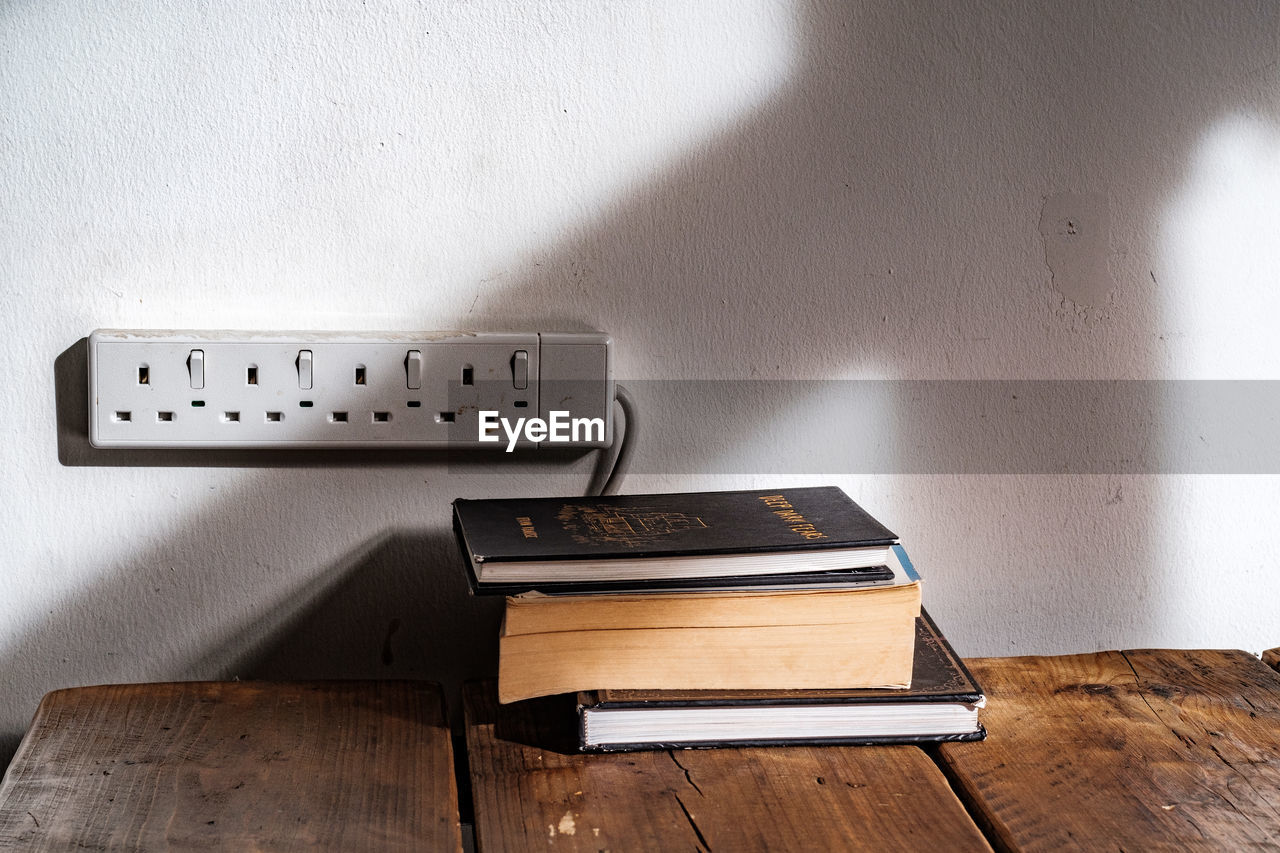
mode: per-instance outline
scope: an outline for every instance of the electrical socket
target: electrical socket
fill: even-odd
[[[281,332],[98,330],[89,335],[89,441],[96,448],[311,448],[474,447],[506,449],[507,437],[493,443],[479,441],[479,411],[492,410],[513,424],[520,418],[549,419],[552,411],[568,411],[572,418],[603,419],[603,430],[586,430],[555,446],[600,447],[612,443],[613,419],[612,342],[603,333]],[[538,446],[524,438],[516,446]]]

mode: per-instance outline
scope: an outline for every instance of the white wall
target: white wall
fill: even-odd
[[[624,379],[1269,379],[1280,367],[1274,327],[1280,209],[1280,8],[1271,3],[825,3],[785,0],[691,3],[320,2],[309,4],[15,1],[0,5],[0,176],[0,369],[10,388],[1,406],[0,729],[11,745],[45,690],[89,682],[231,676],[411,676],[448,680],[492,669],[494,609],[468,599],[446,521],[452,497],[576,491],[590,475],[590,457],[550,466],[455,464],[423,457],[360,459],[342,466],[245,456],[93,454],[83,443],[83,336],[95,328],[605,329],[616,338],[619,376]],[[903,535],[927,576],[926,602],[966,655],[1165,645],[1261,647],[1279,644],[1275,476],[1141,463],[1058,468],[895,464],[866,470],[824,462],[835,447],[785,447],[766,465],[773,434],[858,421],[860,442],[920,433],[918,446],[950,446],[949,423],[913,423],[898,410],[832,413],[720,383],[711,386],[746,424],[702,423],[696,401],[644,414],[687,460],[677,467],[653,443],[629,491],[836,481]],[[1132,427],[1139,443],[1179,431],[1178,415],[1157,409]],[[1092,424],[1087,406],[1043,426],[1045,445]],[[1103,434],[1098,459],[1117,456]]]

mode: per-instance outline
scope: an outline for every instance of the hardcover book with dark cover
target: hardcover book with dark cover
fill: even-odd
[[[987,735],[976,714],[986,702],[982,690],[929,616],[922,610],[916,624],[916,642],[911,688],[901,689],[737,691],[598,691],[579,693],[580,745],[584,751],[610,751],[752,745],[912,743],[981,740]]]
[[[890,577],[883,565],[896,536],[836,487],[773,490],[610,496],[605,497],[462,500],[454,501],[454,527],[477,589],[509,592],[561,583],[605,585],[639,581],[711,578],[742,578],[770,575],[861,571],[860,580]]]

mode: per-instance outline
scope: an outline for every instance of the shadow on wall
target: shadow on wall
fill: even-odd
[[[1158,377],[1170,371],[1162,349],[1161,235],[1172,190],[1181,184],[1205,128],[1271,78],[1275,30],[1275,8],[1252,2],[1224,10],[1192,2],[1120,5],[1097,0],[1083,3],[797,3],[797,71],[777,96],[710,143],[688,151],[605,217],[533,255],[525,271],[478,290],[477,312],[492,317],[517,304],[553,318],[568,303],[627,344],[648,347],[654,373],[673,377],[916,376],[953,378]],[[1187,569],[1165,560],[1168,530],[1157,482],[1124,479],[1164,473],[1231,473],[1224,467],[1194,468],[1195,448],[1169,459],[1163,420],[1185,432],[1199,422],[1179,420],[1186,407],[1161,402],[1187,388],[1039,386],[1030,393],[944,389],[924,411],[892,404],[871,419],[851,401],[843,413],[825,397],[770,393],[728,382],[660,411],[633,470],[666,475],[788,473],[936,475],[932,481],[911,480],[892,525],[919,546],[930,578],[930,604],[960,647],[992,654],[1051,651],[1054,638],[1072,637],[1100,648],[1166,642],[1189,609],[1172,594]],[[818,467],[811,457],[887,443],[898,447],[871,468]],[[764,466],[742,454],[763,436],[780,437]],[[972,426],[984,452],[967,455],[963,425]],[[826,430],[795,428],[817,408]],[[1016,427],[1009,435],[983,427],[982,420]],[[822,444],[795,440],[823,432]]]
[[[797,73],[776,97],[709,144],[689,150],[603,219],[534,254],[525,273],[479,289],[478,313],[498,317],[511,304],[554,319],[567,303],[627,344],[648,347],[655,374],[677,377],[910,376],[971,378],[1021,376],[1157,376],[1163,367],[1138,355],[1158,333],[1158,295],[1149,277],[1167,187],[1175,185],[1205,116],[1195,114],[1195,104],[1217,105],[1241,43],[1267,40],[1241,22],[1188,2],[1151,8],[1102,2],[921,4],[800,2]],[[827,444],[774,443],[770,467],[749,467],[741,452],[765,435],[796,438],[795,424],[831,402],[792,393],[786,403],[725,382],[714,399],[691,393],[687,407],[662,409],[633,470],[667,475],[777,472],[939,475],[933,482],[914,480],[891,525],[915,541],[929,570],[931,606],[961,648],[996,653],[1047,651],[1048,637],[1089,637],[1101,647],[1157,636],[1167,617],[1161,610],[1160,522],[1134,499],[1121,505],[1122,475],[1152,473],[1140,464],[1105,468],[1113,448],[1096,442],[1086,409],[1056,420],[1071,399],[1059,396],[1038,412],[1015,394],[954,401],[960,408],[923,419],[890,407],[871,419],[854,406],[824,422]],[[810,467],[810,457],[896,441],[899,429],[942,458],[955,460],[958,423],[988,416],[1024,426],[1013,457],[1031,460],[1028,468],[934,467],[907,452],[876,468]],[[1050,237],[1069,207],[1045,202],[1072,192],[1111,233],[1076,250]],[[1106,306],[1071,301],[1105,297],[1112,285],[1127,315],[1108,330]],[[1151,421],[1129,420],[1131,443],[1144,448],[1159,441]],[[1088,475],[1041,488],[1011,474]],[[1087,453],[1058,468],[1054,450],[1062,441]],[[661,458],[652,456],[662,429],[674,433]],[[1005,633],[1027,639],[1017,650],[1000,639]],[[1058,263],[1056,287],[1044,250]]]
[[[498,630],[502,614],[502,596],[472,597],[459,560],[446,571],[432,570],[441,564],[423,558],[457,550],[452,532],[394,532],[375,540],[310,590],[299,591],[304,604],[269,624],[249,624],[190,666],[183,677],[268,680],[379,679],[424,679],[443,685],[452,724],[460,727],[460,684],[465,680],[496,675]]]
[[[223,636],[210,642],[192,659],[182,648],[191,646],[189,615],[165,610],[164,597],[167,570],[150,570],[169,555],[144,553],[135,560],[135,570],[105,576],[93,588],[60,603],[39,626],[0,652],[0,672],[19,674],[33,667],[52,671],[31,674],[42,681],[39,692],[76,685],[142,680],[263,679],[424,679],[444,685],[453,724],[459,725],[461,681],[495,674],[502,599],[471,596],[452,532],[394,531],[373,537],[327,568],[313,573],[304,586],[286,590],[276,601],[263,603],[225,585],[238,579],[222,577],[209,586],[198,606],[227,616],[218,623]],[[7,764],[21,736],[17,731],[0,732],[0,763]],[[138,606],[131,612],[104,610],[99,603],[132,601]],[[27,714],[34,711],[39,694],[31,696]]]
[[[1207,78],[1188,56],[1232,57],[1236,34],[1195,24],[1155,30],[1145,10],[1108,4],[966,5],[963,12],[897,3],[826,4],[800,3],[801,56],[794,81],[770,103],[672,165],[568,241],[542,249],[497,284],[477,285],[477,314],[497,326],[519,304],[521,324],[567,328],[586,316],[627,346],[649,346],[655,371],[678,377],[746,372],[764,378],[904,373],[894,354],[929,352],[913,369],[925,372],[970,356],[964,330],[1000,330],[1005,318],[990,306],[992,278],[1019,300],[1043,304],[1043,325],[1071,321],[1043,268],[1034,281],[1024,278],[1032,264],[1004,241],[1037,245],[1047,159],[1059,163],[1049,172],[1089,181],[1091,164],[1061,165],[1082,129],[1131,128],[1134,114],[1149,125],[1094,156],[1113,169],[1147,169],[1151,139],[1171,153],[1190,149],[1200,116],[1150,111],[1144,101],[1152,87],[1185,93],[1185,103],[1203,102]],[[8,713],[25,717],[46,689],[117,679],[195,677],[427,677],[447,682],[492,671],[497,606],[467,597],[456,551],[447,530],[398,531],[374,540],[331,569],[302,567],[309,579],[290,599],[262,605],[270,572],[224,560],[223,540],[269,537],[280,507],[298,500],[281,479],[249,474],[172,534],[183,541],[135,555],[128,566],[102,566],[95,584],[63,599],[0,652],[0,672],[16,674]],[[1023,606],[1012,613],[972,581],[974,565],[938,566],[932,602],[960,640],[979,638],[990,624],[1035,636],[1045,600],[1068,573],[1110,572],[1110,565],[1049,567],[1043,576],[1021,573],[1021,562],[1004,573],[1017,575]],[[59,453],[64,465],[193,465],[263,467],[262,455],[103,454],[84,447],[82,343],[58,359]],[[198,589],[200,609],[214,618],[225,638],[201,649],[176,605],[189,606],[178,591],[156,580],[176,562],[189,577],[211,578]],[[707,439],[706,458],[732,464],[734,447],[794,413],[760,406]],[[1100,603],[1095,595],[1090,626],[1111,621],[1138,635],[1160,619],[1160,613],[1128,614],[1125,599]],[[1118,219],[1155,223],[1160,200],[1144,193],[1165,177],[1163,173],[1127,193]],[[935,508],[925,500],[906,503],[893,526],[919,533],[924,547],[943,552],[945,543],[926,542]],[[327,533],[334,545],[369,539],[359,512]],[[1157,82],[1149,79],[1153,67],[1128,68],[1137,43],[1168,58]],[[1153,545],[1141,532],[1127,540],[1124,553],[1133,566],[1149,563]],[[440,461],[398,454],[361,463],[433,467]],[[1061,80],[1107,97],[1040,99],[1061,89]],[[1021,510],[1053,519],[1063,510],[1031,495]],[[377,499],[376,485],[360,485],[343,498],[353,503]],[[419,499],[443,508],[454,495],[435,491]],[[1011,64],[1028,68],[1019,80],[994,74]],[[1151,375],[1154,365],[1125,363],[1129,375]],[[947,423],[924,425],[945,446]],[[296,462],[299,468],[333,464],[334,456]],[[697,419],[696,412],[663,412],[664,420]],[[1099,27],[1119,28],[1121,35],[1099,42]],[[1069,578],[1071,589],[1089,589],[1088,578]],[[471,471],[507,463],[487,458]],[[697,476],[697,469],[661,473]]]

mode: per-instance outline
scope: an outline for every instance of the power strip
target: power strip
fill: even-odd
[[[97,330],[89,336],[89,440],[98,448],[318,448],[471,447],[497,449],[538,446],[603,447],[613,442],[612,340],[603,333],[329,332],[278,332]]]

